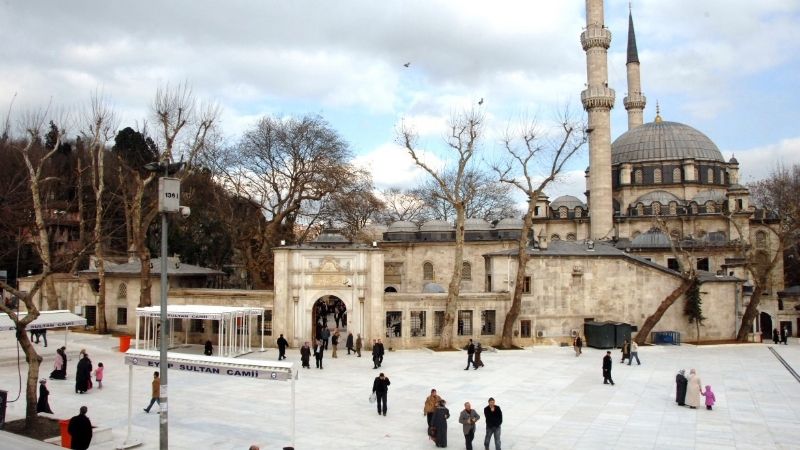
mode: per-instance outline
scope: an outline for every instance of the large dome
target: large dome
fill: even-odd
[[[642,125],[626,132],[617,138],[612,145],[612,165],[648,161],[693,159],[700,160],[724,162],[722,155],[716,145],[705,135],[699,131],[687,125],[675,122],[657,121]]]

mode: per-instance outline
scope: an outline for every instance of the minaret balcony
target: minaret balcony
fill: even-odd
[[[590,87],[581,92],[581,99],[584,109],[588,110],[594,108],[606,108],[610,109],[613,108],[615,100],[615,91],[607,87],[594,87],[590,86]]]
[[[635,109],[644,109],[646,104],[646,97],[640,93],[634,93],[630,94],[624,98],[623,103],[626,110]]]
[[[605,49],[609,48],[611,42],[612,36],[611,32],[606,28],[596,24],[589,25],[582,33],[580,37],[582,46],[584,51],[594,47],[601,47]]]

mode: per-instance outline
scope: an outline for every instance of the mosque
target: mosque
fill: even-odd
[[[604,24],[603,0],[586,0],[586,26],[579,38],[587,60],[588,83],[580,98],[588,116],[589,167],[586,172],[586,203],[573,196],[538,199],[521,313],[512,330],[515,345],[568,343],[588,321],[626,322],[637,328],[682,281],[670,242],[678,242],[699,273],[705,321],[699,335],[683,314],[683,298],[676,301],[653,330],[679,332],[684,340],[725,340],[734,339],[753,288],[735,249],[743,237],[768,254],[777,251],[761,211],[750,204],[748,189],[739,183],[737,159],[725,160],[713,140],[689,125],[662,119],[658,110],[654,122],[644,123],[645,96],[643,92],[632,14],[629,18],[627,45],[627,94],[622,101],[628,116],[628,130],[612,142],[610,111],[615,105],[616,93],[608,84],[608,50],[613,35]],[[341,334],[359,334],[368,341],[383,338],[386,348],[412,348],[437,344],[443,325],[446,290],[453,269],[454,231],[452,223],[434,220],[420,225],[399,221],[379,230],[372,245],[351,243],[333,230],[324,231],[313,243],[275,247],[274,291],[227,291],[184,287],[170,268],[170,304],[209,304],[265,307],[268,315],[259,326],[275,338],[282,333],[294,347],[314,337],[318,324],[336,310]],[[473,338],[487,345],[498,344],[514,288],[516,243],[522,227],[521,219],[509,218],[491,224],[479,219],[467,219],[460,301],[453,332],[456,345]],[[800,325],[796,308],[777,299],[783,287],[783,268],[781,264],[772,273],[754,328],[768,338],[773,328]],[[119,314],[133,315],[137,302],[130,293],[138,292],[138,278],[115,276],[114,266],[106,268],[109,327],[131,333],[134,321],[119,321]],[[180,324],[191,343],[213,338],[214,329],[200,324]],[[93,299],[91,293],[76,300],[76,306],[91,307]],[[153,292],[158,292],[158,279],[154,278]],[[669,231],[654,226],[657,220]]]

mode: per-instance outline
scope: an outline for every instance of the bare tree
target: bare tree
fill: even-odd
[[[247,131],[237,146],[217,149],[207,161],[231,197],[238,200],[226,203],[228,208],[243,208],[248,212],[253,205],[261,210],[261,218],[254,218],[243,224],[237,223],[240,232],[236,242],[255,287],[260,289],[272,287],[273,248],[283,239],[292,242],[299,215],[307,213],[303,208],[311,202],[319,202],[350,183],[357,171],[348,161],[351,156],[348,144],[340,136],[324,119],[318,116],[305,116],[298,118],[285,118],[264,117],[251,129]],[[231,219],[239,221],[239,216],[228,215]]]
[[[371,175],[364,169],[355,169],[352,176],[344,186],[339,190],[330,194],[322,203],[320,210],[320,217],[339,227],[344,235],[354,242],[361,239],[361,232],[375,217],[384,207],[383,202],[375,195]]]
[[[464,205],[466,218],[479,218],[490,222],[508,217],[515,217],[520,214],[511,195],[512,187],[503,183],[497,183],[487,173],[475,168],[469,168],[465,173],[461,184],[462,196],[466,200]],[[416,194],[424,200],[427,212],[425,216],[440,220],[449,221],[455,220],[455,210],[449,202],[445,200],[446,196],[441,194],[438,183],[432,179],[428,179],[422,186],[414,190]],[[446,180],[448,185],[453,185],[453,180]]]
[[[409,221],[417,223],[421,223],[428,219],[425,201],[416,189],[408,190],[402,190],[396,187],[392,187],[379,192],[379,196],[384,205],[384,210],[378,214],[378,221],[387,225],[399,221]]]
[[[520,314],[527,264],[530,256],[528,250],[536,204],[540,195],[549,184],[558,177],[564,166],[586,143],[585,126],[571,118],[567,110],[559,118],[557,133],[547,137],[541,132],[537,123],[533,121],[524,125],[517,134],[507,133],[503,143],[509,158],[506,163],[495,165],[494,169],[502,183],[515,187],[527,197],[527,207],[523,216],[523,226],[517,244],[517,262],[514,288],[511,306],[505,317],[500,347],[511,349],[513,328]]]
[[[779,166],[767,178],[750,185],[754,202],[762,207],[763,211],[756,211],[756,226],[750,226],[750,234],[745,235],[743,228],[733,216],[729,214],[729,222],[734,225],[740,237],[737,255],[744,260],[744,267],[753,284],[753,293],[743,315],[741,325],[737,334],[737,340],[743,342],[747,340],[748,334],[752,332],[752,325],[757,316],[762,294],[771,284],[771,277],[783,275],[774,273],[782,260],[785,252],[795,246],[800,236],[800,165],[795,164],[790,168]]]
[[[407,150],[417,166],[426,171],[438,187],[436,198],[451,205],[455,213],[455,243],[452,272],[445,306],[444,321],[439,344],[439,348],[445,349],[453,347],[453,328],[459,300],[462,271],[465,235],[466,204],[471,200],[472,191],[465,189],[470,163],[479,145],[485,119],[478,111],[470,110],[455,116],[449,122],[449,132],[445,137],[445,142],[450,151],[455,155],[453,167],[440,169],[425,162],[422,150],[417,147],[418,135],[404,124],[398,129],[398,139]]]

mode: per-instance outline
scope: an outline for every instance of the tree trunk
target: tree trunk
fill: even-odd
[[[23,325],[20,329],[20,337],[17,339],[24,352],[28,366],[28,372],[26,382],[26,402],[25,417],[26,421],[25,428],[29,429],[34,425],[34,421],[37,416],[37,405],[38,385],[40,366],[43,359],[36,351],[28,336],[26,328]]]
[[[515,283],[512,298],[512,303],[510,308],[506,315],[504,322],[500,346],[507,349],[513,347],[513,339],[512,335],[514,325],[520,314],[526,269],[529,258],[527,250],[529,243],[529,234],[532,227],[532,213],[533,209],[530,204],[535,204],[535,199],[539,196],[530,196],[529,205],[528,209],[523,218],[523,225],[518,243],[517,267],[515,277]]]
[[[758,314],[758,308],[760,301],[762,290],[764,285],[761,280],[754,280],[753,293],[749,303],[745,309],[736,339],[739,342],[747,342],[748,334],[752,333],[753,329],[752,325]]]
[[[96,162],[94,174],[95,181],[93,183],[96,207],[95,212],[95,228],[94,232],[95,248],[95,253],[97,264],[99,284],[99,291],[97,299],[97,331],[102,334],[107,333],[106,309],[106,287],[105,266],[103,246],[103,229],[102,229],[104,210],[103,195],[105,189],[104,176],[104,155],[105,151],[103,145],[96,145],[90,150],[97,153],[92,155],[92,162]]]
[[[661,303],[654,313],[648,317],[640,328],[636,335],[635,342],[640,345],[644,344],[651,331],[660,320],[665,312],[675,303],[675,301],[688,291],[694,280],[691,278],[684,278],[679,286],[674,289]]]
[[[453,326],[457,313],[458,303],[460,292],[460,286],[462,278],[463,254],[465,235],[464,231],[465,213],[463,202],[459,202],[454,205],[456,212],[455,237],[455,251],[453,263],[453,270],[448,290],[448,294],[445,307],[444,322],[439,344],[439,349],[446,349],[453,348]]]

